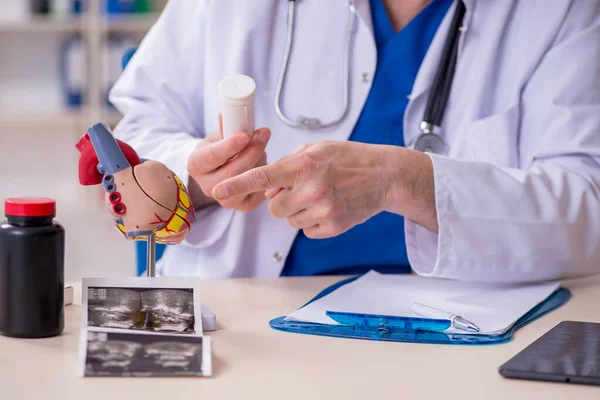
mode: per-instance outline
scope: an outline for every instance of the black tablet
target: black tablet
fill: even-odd
[[[546,333],[499,368],[500,374],[507,378],[511,378],[578,383],[600,385],[600,323],[577,322],[571,321],[563,321]]]

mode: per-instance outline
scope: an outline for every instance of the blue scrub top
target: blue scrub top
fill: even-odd
[[[361,114],[349,140],[364,143],[403,146],[403,117],[417,73],[433,38],[453,0],[435,0],[401,30],[396,33],[381,0],[370,0],[377,54],[377,67],[371,89]],[[406,249],[403,216],[382,211],[365,222],[334,238],[316,240],[308,238],[300,231],[286,260],[281,276],[303,276],[333,274],[361,274],[371,269],[384,273],[403,273],[411,272]]]

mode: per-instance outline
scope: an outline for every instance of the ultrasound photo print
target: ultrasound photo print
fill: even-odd
[[[88,288],[87,299],[87,326],[94,327],[111,328],[189,334],[195,333],[194,305],[194,289],[150,288],[92,287]]]
[[[126,333],[100,332],[88,331],[84,371],[84,376],[212,376],[212,366],[210,350],[210,338],[190,336],[173,336]]]

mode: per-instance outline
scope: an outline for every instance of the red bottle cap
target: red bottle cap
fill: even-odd
[[[5,200],[5,214],[9,216],[36,217],[54,217],[56,213],[56,203],[54,199],[37,197],[23,197],[21,198],[10,198]]]

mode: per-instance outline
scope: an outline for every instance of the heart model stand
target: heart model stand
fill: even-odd
[[[156,277],[156,238],[154,234],[147,236],[147,277]]]
[[[90,127],[75,146],[80,151],[79,166],[79,183],[85,186],[102,185],[105,191],[105,203],[118,230],[129,240],[147,240],[147,277],[156,277],[156,242],[171,245],[179,244],[187,237],[196,218],[195,211],[190,199],[188,191],[183,181],[161,162],[141,159],[132,147],[120,140],[115,138],[107,125],[97,124]],[[203,304],[201,312],[204,330],[216,330],[216,316]]]

